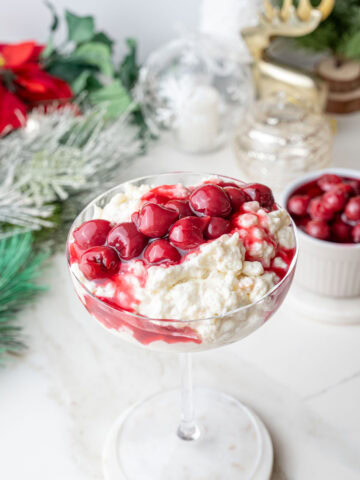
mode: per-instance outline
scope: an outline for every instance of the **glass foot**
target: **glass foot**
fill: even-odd
[[[105,480],[265,480],[269,480],[272,471],[273,451],[269,434],[260,419],[239,401],[223,393],[208,389],[195,388],[194,392],[196,417],[200,432],[199,439],[192,441],[181,440],[176,434],[180,415],[180,392],[176,390],[159,393],[128,409],[117,421],[108,435],[103,454],[103,461]]]

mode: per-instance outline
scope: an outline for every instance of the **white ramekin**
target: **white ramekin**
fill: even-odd
[[[299,243],[299,254],[297,268],[294,281],[303,287],[310,290],[314,293],[336,297],[351,297],[360,296],[360,244],[338,244],[316,239],[310,236],[298,229]],[[360,170],[345,169],[339,168],[332,168],[319,171],[315,171],[310,174],[304,176],[289,185],[284,192],[282,198],[282,204],[286,207],[288,199],[294,191],[302,185],[315,179],[325,173],[332,173],[340,176],[360,179]]]

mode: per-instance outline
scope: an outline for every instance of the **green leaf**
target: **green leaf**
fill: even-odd
[[[49,9],[51,14],[52,14],[52,23],[50,27],[51,31],[54,32],[55,32],[58,26],[59,22],[59,18],[56,12],[54,5],[49,1],[45,0],[45,4],[48,8]]]
[[[131,90],[134,86],[137,80],[139,71],[139,67],[137,64],[137,44],[135,39],[129,38],[126,41],[129,50],[120,65],[119,72],[119,77],[122,83],[127,90]]]
[[[83,70],[71,83],[71,87],[75,95],[77,95],[83,91],[86,87],[88,79],[91,75],[91,71],[87,70]]]
[[[96,68],[84,62],[79,59],[72,59],[60,57],[56,57],[47,67],[47,71],[51,74],[60,78],[71,84],[81,75],[83,71],[95,72]]]
[[[85,42],[90,41],[94,34],[94,20],[92,16],[85,16],[81,17],[74,14],[67,10],[66,9],[65,15],[68,31],[68,40],[72,41],[78,44]]]
[[[102,43],[95,42],[91,42],[79,46],[72,54],[70,58],[73,60],[77,59],[96,67],[106,76],[111,77],[113,76],[113,67],[110,47]]]
[[[112,52],[114,42],[108,35],[103,32],[98,32],[92,37],[91,41],[93,42],[102,43],[108,46]]]
[[[360,30],[353,35],[346,38],[342,46],[341,53],[346,57],[350,59],[355,59],[360,58]]]
[[[131,98],[126,90],[119,80],[115,80],[113,83],[100,89],[89,96],[90,102],[94,105],[102,105],[106,110],[106,118],[111,119],[116,118],[127,110],[128,110],[132,102]]]

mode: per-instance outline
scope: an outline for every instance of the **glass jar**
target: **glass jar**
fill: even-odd
[[[141,70],[136,93],[136,97],[142,109],[147,124],[152,132],[157,135],[164,131],[170,131],[175,146],[186,152],[199,153],[211,151],[223,145],[234,133],[234,128],[253,97],[252,81],[249,66],[239,53],[227,43],[209,35],[196,34],[174,40],[152,53]]]
[[[301,176],[306,172],[327,167],[331,163],[332,140],[332,134],[329,122],[322,114],[315,113],[298,99],[291,98],[284,94],[280,93],[265,99],[259,100],[249,109],[240,125],[238,126],[234,142],[235,150],[240,166],[249,181],[263,182],[276,190],[281,190],[290,182]]]

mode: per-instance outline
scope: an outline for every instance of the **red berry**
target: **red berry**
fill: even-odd
[[[152,238],[162,237],[168,233],[169,229],[174,222],[178,219],[179,215],[176,211],[154,203],[146,203],[142,208],[139,215],[139,223],[138,227],[140,231],[145,235]]]
[[[348,183],[339,183],[341,184],[336,184],[333,188],[333,190],[335,190],[343,192],[347,198],[352,195],[354,194],[354,190],[352,186]]]
[[[338,219],[332,224],[331,228],[331,232],[334,239],[338,242],[345,243],[350,242],[351,238],[351,226],[350,226],[345,223],[340,219]]]
[[[198,213],[211,216],[225,217],[229,215],[232,209],[230,200],[223,188],[213,184],[207,184],[197,188],[190,196],[190,203],[193,210]]]
[[[342,189],[336,187],[331,190],[327,191],[322,198],[322,202],[325,208],[330,211],[334,212],[338,212],[342,210],[346,202],[347,196],[343,189]]]
[[[318,184],[320,188],[324,191],[328,191],[332,189],[336,184],[341,183],[342,183],[342,179],[338,176],[333,174],[323,174],[318,180]]]
[[[346,205],[345,210],[345,214],[348,219],[352,221],[359,221],[360,219],[360,196],[356,196],[352,198],[351,198]]]
[[[205,230],[205,237],[208,239],[215,239],[226,233],[227,233],[231,230],[231,226],[230,221],[220,217],[212,217]]]
[[[185,217],[177,221],[172,227],[169,234],[169,239],[173,245],[181,249],[186,250],[190,249],[195,248],[204,242],[204,232],[210,220],[210,217]]]
[[[249,196],[252,201],[258,201],[261,206],[269,210],[273,208],[274,203],[274,199],[273,194],[270,188],[264,185],[260,184],[251,184],[243,188],[244,192]]]
[[[352,238],[355,243],[360,243],[360,223],[353,227],[352,232]]]
[[[131,214],[131,220],[135,225],[138,229],[139,223],[139,212],[135,212]]]
[[[110,231],[108,235],[107,240],[108,245],[115,248],[119,254],[122,259],[128,260],[132,258],[136,257],[141,254],[142,251],[147,243],[148,239],[142,233],[138,231],[134,223],[130,222],[126,222],[120,224],[116,226]]]
[[[360,180],[354,179],[352,180],[347,181],[347,185],[349,185],[352,189],[352,193],[356,195],[360,195]]]
[[[312,220],[307,223],[307,224],[305,228],[305,231],[311,236],[318,239],[326,240],[329,238],[330,234],[330,229],[328,225],[325,221],[321,220]]]
[[[310,197],[307,195],[293,195],[288,202],[287,208],[292,215],[303,216],[307,215],[308,205],[309,207]]]
[[[112,227],[109,221],[98,219],[87,221],[74,230],[73,235],[76,242],[81,248],[86,249],[91,247],[104,245],[105,243],[108,232],[110,231]]]
[[[243,203],[244,203],[250,200],[250,198],[241,188],[233,186],[225,186],[224,189],[230,198],[233,210],[235,212],[239,210]]]
[[[178,213],[179,217],[180,218],[181,218],[194,215],[187,200],[182,200],[174,199],[166,203],[165,207],[174,210]]]
[[[318,197],[311,200],[309,206],[309,213],[312,219],[315,220],[322,220],[327,221],[333,218],[333,212],[329,210],[323,205],[321,197]]]
[[[82,255],[79,267],[81,271],[88,280],[92,280],[98,278],[103,278],[108,277],[116,273],[118,270],[120,262],[118,255],[114,249],[106,246],[97,246],[89,249]]]
[[[171,263],[175,263],[180,262],[181,256],[177,249],[173,246],[165,239],[158,239],[149,244],[146,248],[144,252],[144,257],[146,261],[152,264],[157,264],[166,262]]]

